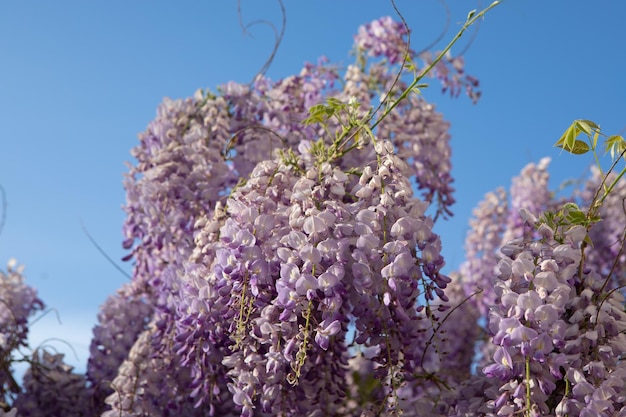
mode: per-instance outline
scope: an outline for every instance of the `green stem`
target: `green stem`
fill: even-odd
[[[373,129],[397,106],[400,102],[408,96],[408,95],[418,84],[435,66],[446,54],[451,48],[461,37],[467,28],[474,24],[478,19],[483,17],[486,13],[500,3],[500,1],[496,0],[489,6],[480,12],[474,15],[466,21],[462,27],[456,35],[444,49],[422,73],[414,79],[414,80],[404,91],[397,100],[392,103],[384,112],[383,115],[370,127]]]
[[[527,355],[525,363],[526,389],[526,411],[527,417],[531,415],[530,409],[531,411],[531,400],[530,379],[530,359]]]
[[[600,198],[599,204],[602,205],[602,204],[606,198],[617,184],[620,179],[624,176],[626,172],[626,168],[625,167],[618,175],[608,188],[607,190],[601,199]]]

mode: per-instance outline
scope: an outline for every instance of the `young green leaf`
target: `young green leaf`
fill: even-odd
[[[581,120],[576,120],[574,123],[577,129],[589,135],[591,134],[591,131],[589,126]]]
[[[563,134],[560,139],[556,142],[554,146],[560,147],[566,150],[571,149],[574,145],[577,136],[578,136],[579,132],[575,125],[575,121]]]
[[[626,142],[622,136],[617,135],[613,135],[608,138],[605,142],[605,152],[608,153],[610,152],[611,158],[615,158],[615,154],[621,154],[626,148]]]
[[[579,225],[584,223],[586,219],[586,214],[583,212],[579,210],[574,210],[576,211],[569,211],[566,216],[568,221],[572,224]]]
[[[599,130],[599,126],[592,121],[588,120],[584,120],[580,119],[575,121],[574,124],[578,130],[582,131],[583,132],[589,136],[591,136],[592,130]]]
[[[571,149],[568,150],[570,153],[578,155],[587,153],[590,149],[587,143],[583,141],[579,140],[575,140],[574,145]]]
[[[578,155],[584,154],[588,152],[590,148],[586,142],[579,140],[574,140],[570,146],[568,141],[561,145],[555,145],[560,147],[566,151],[573,154]]]
[[[597,141],[601,131],[597,130],[596,131],[593,138],[593,149],[595,150],[597,147]]]
[[[566,203],[565,203],[562,208],[563,211],[580,211],[580,210],[579,206],[576,203],[570,202]]]

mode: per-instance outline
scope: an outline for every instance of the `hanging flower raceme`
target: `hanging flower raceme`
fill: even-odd
[[[466,259],[459,269],[467,296],[473,295],[469,302],[475,305],[483,317],[487,317],[490,309],[498,299],[498,295],[495,291],[495,284],[499,281],[497,269],[499,249],[510,240],[517,239],[531,240],[539,237],[538,232],[527,222],[531,213],[542,213],[546,210],[553,209],[558,205],[549,189],[547,168],[550,160],[544,157],[538,164],[530,163],[523,168],[519,175],[513,178],[508,197],[504,189],[500,188],[494,192],[486,194],[485,198],[473,212],[474,216],[470,221],[470,228],[465,241]],[[487,365],[483,362],[493,356],[495,345],[478,341],[477,349],[480,353],[478,360],[479,365]]]
[[[505,230],[508,213],[508,201],[504,189],[500,188],[494,192],[487,193],[484,199],[473,211],[473,217],[470,221],[470,229],[466,236],[465,245],[466,260],[461,266],[459,271],[467,295],[474,294],[470,300],[479,310],[482,316],[486,317],[490,307],[494,304],[496,297],[493,287],[497,280],[497,253],[502,244],[502,236]]]
[[[547,170],[550,162],[550,158],[543,158],[538,164],[530,163],[523,168],[519,175],[513,178],[510,190],[510,207],[506,224],[506,228],[502,237],[502,245],[512,240],[522,238],[529,240],[536,237],[532,224],[529,225],[528,219],[524,217],[525,213],[532,213],[537,216],[541,215],[545,211],[551,209],[556,209],[557,205],[552,196],[549,186],[549,174]]]
[[[376,146],[377,159],[358,173],[348,174],[331,160],[306,166],[293,154],[258,164],[245,184],[234,189],[226,203],[226,217],[221,226],[218,240],[205,250],[215,257],[198,257],[199,262],[212,261],[211,265],[187,266],[188,295],[199,298],[186,305],[187,317],[182,314],[177,339],[178,352],[197,377],[193,382],[198,402],[211,402],[210,393],[222,393],[224,372],[213,359],[221,356],[232,398],[244,416],[252,415],[255,409],[271,414],[304,415],[323,407],[333,410],[344,406],[347,362],[350,355],[346,338],[350,321],[355,323],[355,344],[373,348],[378,377],[386,383],[387,407],[394,407],[396,392],[402,382],[421,372],[421,348],[424,330],[432,326],[431,317],[421,317],[416,303],[420,295],[428,302],[445,297],[443,290],[450,280],[439,272],[444,263],[438,236],[432,233],[432,220],[424,216],[427,204],[413,197],[410,182],[405,176],[406,166],[393,152],[393,145],[387,141]],[[199,378],[209,373],[218,379]],[[215,229],[215,223],[208,221],[205,226]],[[207,246],[205,242],[197,241],[199,247]]]
[[[479,80],[473,76],[465,73],[463,56],[453,56],[448,52],[433,68],[433,77],[440,80],[442,87],[442,93],[449,92],[450,96],[454,97],[458,97],[463,90],[466,94],[475,104],[480,98],[482,93],[478,90],[479,84]],[[432,53],[428,51],[424,51],[419,57],[428,67],[439,53],[439,52]]]
[[[594,244],[588,248],[585,260],[589,267],[610,278],[607,284],[607,288],[622,288],[626,283],[626,202],[626,181],[622,178],[600,206],[597,214],[601,220],[590,227],[589,232],[590,239]],[[593,201],[603,197],[603,193],[616,178],[615,174],[608,175],[602,186],[603,176],[598,167],[593,167],[591,174],[579,196],[585,207]]]
[[[91,385],[93,391],[92,395],[94,407],[97,408],[92,412],[101,411],[96,409],[104,404],[103,399],[112,393],[111,383],[116,376],[120,366],[128,356],[130,350],[141,333],[145,330],[149,320],[152,315],[154,306],[148,303],[140,297],[127,294],[125,290],[129,285],[125,285],[115,294],[109,297],[101,307],[98,316],[98,323],[93,330],[93,337],[91,344],[86,376]]]
[[[376,134],[389,140],[374,146],[374,139],[363,128],[373,99],[392,89],[389,99],[406,87],[388,67],[404,61],[404,34],[387,31],[399,24],[386,20],[369,28],[371,43],[361,43],[359,65],[349,67],[342,87],[337,87],[338,71],[324,60],[306,65],[300,74],[274,82],[259,76],[250,86],[230,82],[218,88],[218,94],[200,93],[188,100],[165,100],[132,154],[138,160],[125,181],[128,198],[124,245],[135,262],[132,282],[118,300],[129,311],[136,311],[136,301],[145,302],[147,316],[141,325],[150,327],[152,348],[145,347],[145,337],[138,340],[128,355],[149,355],[168,377],[155,389],[136,392],[138,404],[162,404],[162,394],[170,388],[186,400],[168,409],[186,410],[189,398],[199,410],[207,405],[211,414],[219,415],[232,400],[243,415],[259,412],[305,413],[319,407],[345,407],[346,366],[352,353],[347,340],[348,324],[355,324],[355,344],[371,348],[377,374],[386,385],[380,390],[389,410],[393,409],[400,384],[424,373],[424,356],[419,354],[438,317],[428,304],[442,298],[448,278],[440,274],[443,263],[439,238],[432,231],[433,221],[424,214],[430,203],[436,203],[441,213],[448,214],[452,202],[447,125],[429,104],[416,99],[399,104],[395,121],[382,123]],[[118,375],[122,387],[150,380],[152,368],[131,368],[140,373],[132,383],[115,370],[96,369],[108,359],[100,353],[111,351],[110,367],[119,366],[123,349],[109,349],[105,336],[122,335],[114,320],[102,320],[97,331],[102,338],[90,362],[94,375]],[[122,390],[122,397],[110,397],[109,405],[119,411],[133,394]],[[426,201],[413,198],[410,177],[419,183]],[[388,61],[365,65],[364,55],[388,57]],[[399,121],[405,116],[413,121],[410,129]],[[122,337],[126,340],[137,334],[139,328]],[[401,159],[410,161],[411,171]]]
[[[124,290],[118,302],[129,304],[123,307],[131,311],[136,300],[140,299],[147,304],[144,312],[150,314],[154,310],[155,318],[145,317],[144,324],[151,321],[156,329],[151,341],[155,344],[152,354],[162,357],[161,366],[169,366],[177,362],[170,341],[174,336],[183,262],[188,259],[194,246],[195,225],[198,218],[212,214],[217,203],[224,200],[229,189],[236,184],[237,176],[225,153],[232,129],[228,102],[222,97],[199,92],[191,99],[174,101],[166,99],[158,109],[157,117],[140,137],[140,144],[131,152],[137,160],[136,166],[132,167],[125,181],[127,197],[124,247],[133,251],[126,259],[135,259],[132,282]],[[175,391],[185,391],[188,384],[187,377],[175,369],[169,369],[168,385],[162,387],[164,393],[173,386]],[[156,389],[142,392],[143,401],[159,403],[163,394]],[[119,332],[113,321],[100,322],[98,329],[100,334],[114,334]],[[106,363],[98,351],[91,362]],[[111,364],[119,362],[119,358],[111,359]],[[183,378],[176,382],[177,377]]]
[[[452,215],[450,208],[454,203],[451,170],[451,154],[449,128],[449,123],[445,121],[440,113],[436,112],[434,106],[418,97],[412,96],[395,108],[379,125],[379,136],[391,138],[399,156],[410,166],[410,175],[415,181],[423,199],[435,204],[437,216],[448,217]]]
[[[161,355],[154,348],[153,338],[160,336],[153,322],[147,326],[145,331],[141,333],[129,353],[128,357],[119,368],[118,374],[112,382],[113,392],[106,398],[105,402],[109,409],[103,413],[101,417],[130,417],[150,415],[165,416],[176,416],[205,417],[210,411],[195,407],[186,389],[180,389],[190,383],[190,377],[188,369],[179,367],[175,364],[170,363],[174,358]],[[219,415],[232,416],[222,409]]]
[[[7,271],[0,271],[0,348],[3,352],[8,349],[9,350],[25,345],[28,334],[28,318],[38,311],[42,310],[44,306],[43,302],[37,297],[37,291],[33,288],[25,284],[23,274],[23,266],[17,264],[17,260],[11,259],[8,264]]]
[[[263,76],[258,76],[251,86],[230,82],[220,87],[224,97],[230,104],[231,123],[230,130],[232,136],[226,147],[226,154],[232,162],[234,170],[240,178],[245,178],[259,162],[273,158],[276,150],[295,149],[303,142],[315,140],[322,132],[320,126],[308,126],[302,123],[311,107],[338,93],[334,86],[338,76],[336,69],[327,65],[327,59],[321,58],[317,64],[307,63],[298,75],[293,75],[277,81],[273,81]]]
[[[193,391],[198,403],[211,401],[211,397],[225,387],[225,369],[221,364],[223,356],[231,356],[233,344],[238,344],[237,339],[246,337],[252,312],[266,304],[275,296],[271,276],[272,271],[276,272],[277,264],[269,257],[281,236],[281,222],[287,221],[281,211],[285,210],[289,191],[296,177],[289,167],[270,161],[264,161],[257,166],[245,184],[234,189],[226,204],[228,218],[218,224],[208,219],[204,230],[219,228],[219,240],[212,242],[206,240],[211,233],[200,232],[196,243],[198,248],[206,248],[197,253],[186,266],[182,299],[191,301],[182,304],[179,313],[178,333],[176,337],[178,354],[183,358],[185,366],[191,367],[194,376],[193,387],[205,387]],[[214,377],[206,380],[207,373]]]
[[[383,57],[387,59],[391,65],[403,62],[407,54],[406,37],[409,32],[405,25],[401,22],[395,21],[389,16],[385,16],[370,23],[359,27],[357,35],[354,37],[356,49],[363,51],[367,51],[367,55],[371,57]]]
[[[433,63],[439,52],[433,53],[426,51],[422,52],[418,55],[408,44],[409,32],[404,23],[393,20],[390,16],[385,16],[360,27],[354,38],[354,43],[357,54],[361,53],[372,58],[383,58],[391,65],[404,63],[413,65],[417,71],[416,57],[422,62],[422,69],[424,70]],[[465,73],[463,56],[454,56],[448,52],[441,60],[434,65],[432,77],[438,79],[441,83],[443,93],[449,92],[452,97],[458,97],[463,90],[475,103],[480,99],[481,93],[478,89],[480,80],[470,75]]]
[[[27,339],[29,331],[29,325],[28,320],[36,313],[44,308],[43,302],[38,298],[36,290],[24,283],[23,266],[18,265],[16,259],[11,259],[8,263],[6,272],[0,270],[0,399],[4,402],[19,391],[19,387],[13,376],[13,361],[20,358],[14,357],[20,348],[27,346]]]
[[[227,101],[220,97],[203,96],[199,93],[192,99],[174,101],[166,100],[159,108],[157,117],[140,137],[140,145],[131,152],[137,160],[137,165],[132,167],[126,178],[125,185],[128,203],[125,208],[128,215],[124,227],[125,240],[124,247],[131,250],[136,263],[133,275],[133,284],[139,292],[154,293],[154,297],[166,297],[167,291],[159,291],[160,287],[175,287],[175,283],[163,281],[162,272],[172,265],[180,265],[188,257],[193,245],[193,226],[196,219],[206,213],[211,213],[217,201],[222,200],[227,189],[236,183],[236,177],[226,162],[222,152],[230,138],[230,124]]]
[[[502,248],[503,257],[499,264],[501,282],[496,285],[498,301],[489,318],[489,329],[497,346],[492,363],[484,369],[485,374],[500,381],[498,398],[488,402],[499,415],[507,415],[532,410],[542,415],[551,414],[562,416],[610,415],[623,409],[623,400],[626,390],[623,377],[626,371],[626,366],[619,359],[626,346],[626,314],[623,310],[624,298],[619,292],[604,290],[602,277],[582,264],[581,245],[587,231],[581,226],[554,229],[544,223],[534,223],[532,214],[528,213],[529,222],[543,238],[537,241],[515,240]]]
[[[73,367],[64,363],[62,354],[52,354],[44,350],[42,351],[35,351],[31,359],[31,366],[24,375],[23,390],[18,396],[14,404],[20,416],[44,417],[51,416],[84,416],[89,415],[90,409],[89,397],[84,375],[73,373]]]

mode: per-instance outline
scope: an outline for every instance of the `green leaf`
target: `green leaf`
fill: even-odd
[[[588,135],[591,135],[591,129],[589,125],[582,120],[576,120],[575,123],[576,128],[581,131]]]
[[[565,143],[561,145],[556,145],[559,147],[572,154],[579,155],[587,153],[590,149],[587,143],[583,141],[574,139],[572,144],[570,146],[570,138],[568,138]]]
[[[331,97],[327,99],[327,100],[329,107],[340,108],[344,107],[345,106],[343,102],[333,97]]]
[[[569,129],[565,144],[566,149],[569,150],[573,149],[575,145],[576,139],[580,132],[575,126],[571,126],[571,128]]]
[[[578,224],[576,225],[583,224],[586,220],[586,215],[583,211],[575,210],[577,211],[572,211],[568,212],[567,217],[571,224]]]
[[[596,131],[593,138],[593,149],[596,149],[597,147],[597,142],[600,132],[601,131],[597,130]]]
[[[574,145],[569,151],[570,152],[577,155],[583,154],[588,152],[590,149],[587,143],[583,141],[579,140],[575,140]]]
[[[577,130],[575,126],[575,121],[563,134],[559,140],[555,144],[555,146],[560,147],[564,149],[569,149],[574,146],[575,139],[578,134]]]
[[[428,87],[428,84],[418,84],[412,88],[412,91],[417,94],[420,95],[421,95],[421,91],[420,89]]]
[[[599,130],[599,126],[595,123],[592,121],[579,119],[574,122],[574,123],[577,128],[578,129],[583,132],[589,136],[591,136],[592,130]]]
[[[621,154],[626,148],[626,142],[622,136],[617,135],[613,135],[608,138],[605,142],[605,147],[606,153],[611,153],[611,158],[615,158],[615,154]]]
[[[476,12],[476,9],[475,9],[473,10],[472,10],[468,13],[467,18],[466,20],[469,21],[473,18]]]
[[[304,119],[302,122],[305,125],[310,125],[316,123],[323,123],[324,121],[323,117],[322,117],[318,114],[314,115],[312,115],[309,117]]]
[[[578,205],[572,202],[567,202],[569,203],[565,203],[562,208],[561,211],[568,211],[566,212],[573,211],[580,211],[580,209]]]

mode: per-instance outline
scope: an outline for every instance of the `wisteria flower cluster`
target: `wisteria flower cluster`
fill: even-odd
[[[419,350],[434,314],[421,312],[418,297],[443,298],[448,279],[439,272],[444,264],[439,239],[432,231],[433,221],[424,214],[430,203],[447,216],[452,202],[447,123],[425,101],[412,99],[398,106],[397,115],[412,112],[416,131],[402,134],[401,116],[380,126],[381,133],[392,140],[374,146],[378,139],[359,131],[373,98],[392,86],[395,75],[382,63],[348,67],[341,90],[334,87],[341,79],[337,70],[323,58],[317,64],[307,64],[300,74],[275,82],[261,76],[250,86],[231,82],[219,88],[217,93],[199,92],[190,100],[165,102],[133,153],[138,161],[126,179],[128,198],[125,245],[136,263],[132,282],[110,301],[131,314],[146,314],[146,320],[131,320],[139,327],[118,329],[113,315],[101,315],[88,374],[94,387],[107,369],[117,369],[124,355],[134,352],[126,342],[142,340],[140,349],[159,368],[132,365],[138,374],[117,372],[106,401],[113,409],[126,413],[124,395],[134,395],[133,404],[162,404],[170,391],[185,392],[198,414],[206,406],[211,414],[226,412],[225,404],[233,404],[244,416],[259,410],[270,413],[303,413],[320,405],[344,407],[348,361],[355,346],[370,347],[379,353],[372,358],[388,381],[382,392],[394,403],[400,382],[422,372]],[[327,398],[312,398],[313,371],[334,375],[333,383],[326,382]],[[167,369],[168,377],[160,382],[160,388],[126,393],[129,388]],[[412,179],[424,190],[423,200],[413,198]],[[396,148],[405,148],[409,165],[395,154]],[[179,412],[187,407],[180,402],[166,407]],[[347,332],[356,327],[354,343],[348,343]],[[376,45],[390,44],[399,40],[379,39]],[[389,335],[399,338],[396,346],[389,344]],[[394,92],[407,86],[397,79]],[[148,340],[138,335],[143,331],[152,334]],[[363,49],[362,56],[379,57]],[[378,245],[386,245],[385,253],[378,253]]]
[[[433,74],[454,97],[463,89],[476,101],[478,81],[464,73],[462,56],[416,54],[408,45],[409,29],[387,16],[359,28],[355,41],[356,62],[341,70],[323,58],[294,75],[274,82],[261,74],[248,86],[232,82],[183,100],[165,100],[132,152],[135,160],[124,180],[127,198],[123,245],[133,263],[132,279],[104,302],[98,315],[85,376],[74,373],[59,354],[35,349],[21,389],[12,378],[13,351],[26,345],[29,316],[44,306],[13,264],[0,277],[4,403],[0,415],[137,417],[142,416],[518,416],[626,416],[626,318],[623,288],[626,279],[624,174],[594,171],[583,187],[566,198],[549,190],[548,158],[525,167],[506,192],[504,187],[486,195],[475,211],[466,240],[466,261],[448,277],[435,222],[451,216],[454,201],[449,125],[425,98],[405,94],[416,86],[406,77],[432,67]],[[570,152],[585,147],[567,136],[559,145]],[[575,132],[592,134],[597,125],[579,120]]]
[[[29,319],[38,312],[43,310],[45,304],[37,297],[37,291],[24,282],[23,265],[18,265],[16,259],[12,259],[8,262],[7,271],[0,271],[0,401],[5,404],[12,400],[19,391],[19,386],[13,375],[13,362],[22,359],[23,354],[20,354],[20,348],[26,347],[29,328]]]
[[[53,354],[45,350],[36,351],[32,357],[33,364],[24,376],[22,391],[18,396],[14,404],[21,416],[84,416],[88,414],[90,399],[84,375],[73,373],[73,367],[65,364],[63,360],[63,354]]]

